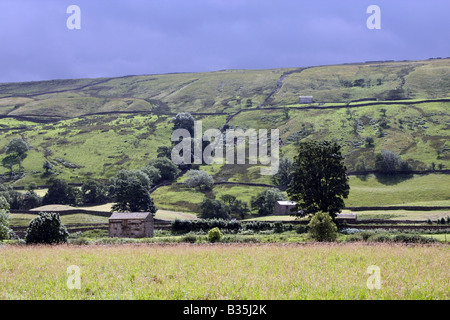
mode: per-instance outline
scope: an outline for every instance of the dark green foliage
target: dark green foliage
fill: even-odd
[[[285,200],[286,196],[279,190],[274,188],[270,188],[272,189],[267,189],[263,191],[256,196],[251,198],[251,206],[252,210],[257,210],[258,214],[262,216],[270,215],[274,213],[274,206],[277,201]]]
[[[55,204],[59,204],[76,206],[82,203],[82,195],[80,190],[74,187],[68,185],[65,181],[54,178],[49,179],[49,187],[47,192],[45,196],[43,197],[42,202],[44,205]]]
[[[409,164],[405,161],[403,161],[399,155],[392,151],[386,150],[381,150],[381,153],[377,154],[375,158],[375,169],[380,173],[388,175],[392,175],[398,172],[407,172],[412,170]]]
[[[160,170],[151,165],[147,165],[141,169],[148,177],[149,178],[152,185],[156,185],[160,180],[161,182],[161,177]]]
[[[42,204],[42,198],[37,195],[34,191],[27,191],[26,193],[22,195],[22,201],[21,199],[20,209],[23,209],[28,210],[33,208],[40,207]]]
[[[13,168],[15,165],[19,165],[19,169],[22,169],[22,162],[27,156],[26,152],[31,148],[27,142],[19,138],[13,138],[8,144],[5,149],[6,157],[2,159],[2,166],[10,170],[11,178],[14,174]]]
[[[12,231],[9,227],[10,223],[10,214],[8,210],[0,207],[0,241],[8,239],[12,233]]]
[[[31,221],[26,233],[25,240],[27,244],[50,244],[63,243],[67,242],[68,235],[68,231],[61,223],[60,219],[59,214],[55,213],[49,213],[41,212],[38,217],[35,218]]]
[[[250,213],[250,209],[247,203],[241,200],[238,200],[235,196],[226,194],[221,197],[221,199],[228,208],[229,213],[231,216],[243,219]]]
[[[82,200],[84,204],[99,204],[106,203],[108,200],[108,196],[107,187],[103,184],[100,182],[95,181],[91,180],[87,180],[82,186],[81,188],[82,196]]]
[[[10,205],[4,196],[0,194],[0,211],[1,209],[8,210],[9,212],[10,206]]]
[[[294,160],[294,165],[295,169],[292,175],[292,180],[287,190],[288,195],[291,200],[297,202],[298,208],[302,210],[305,214],[314,213],[321,211],[329,213],[333,219],[345,206],[343,199],[348,197],[350,188],[343,157],[341,153],[341,147],[335,142],[324,141],[312,142],[304,142],[299,145],[298,154]]]
[[[157,150],[157,157],[160,158],[166,157],[167,158],[171,158],[171,154],[172,148],[167,146],[159,146]]]
[[[297,230],[295,231],[299,234],[303,234],[308,232],[308,226],[306,225],[298,225],[295,230]]]
[[[176,233],[201,232],[205,232],[213,228],[217,227],[228,232],[235,233],[242,229],[242,223],[236,220],[230,221],[222,219],[209,219],[187,220],[182,220],[176,219],[172,224],[172,231]]]
[[[114,181],[114,189],[115,203],[112,208],[112,211],[131,212],[149,212],[155,215],[157,209],[150,195],[149,191],[151,187],[150,180],[146,174],[139,170],[122,170],[118,172],[118,176]]]
[[[199,216],[200,218],[205,219],[230,219],[229,211],[227,206],[223,203],[221,201],[207,198],[205,198],[200,205],[200,208],[201,212]]]
[[[160,171],[161,179],[171,181],[175,179],[178,175],[180,171],[176,165],[168,158],[162,157],[163,158],[158,158],[154,160],[150,163],[150,165],[156,168]]]
[[[272,230],[274,227],[272,223],[263,221],[252,221],[250,222],[246,222],[244,225],[244,230],[251,230],[257,232],[261,231]]]
[[[195,120],[193,116],[190,113],[186,112],[181,112],[176,115],[171,121],[174,125],[173,130],[182,129],[186,129],[193,137],[194,133],[194,126]]]
[[[281,158],[279,164],[279,168],[277,173],[276,174],[272,176],[272,180],[275,185],[281,189],[286,189],[290,183],[292,179],[292,173],[294,169],[293,164],[291,160],[287,158]]]
[[[20,159],[17,153],[16,154],[15,152],[8,155],[4,158],[2,160],[2,166],[10,170],[10,172],[11,178],[14,174],[14,172],[13,170],[14,166],[19,164],[20,163]]]
[[[53,168],[53,164],[50,161],[46,160],[45,160],[43,164],[43,169],[45,170],[45,174],[47,175],[50,174],[51,169]]]

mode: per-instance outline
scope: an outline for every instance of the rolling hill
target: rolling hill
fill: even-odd
[[[52,162],[58,177],[74,183],[81,183],[87,178],[107,180],[122,168],[134,169],[141,167],[156,157],[157,146],[169,146],[172,129],[171,118],[178,112],[187,111],[203,122],[203,129],[229,127],[248,129],[280,129],[283,155],[294,157],[296,144],[305,139],[333,139],[342,145],[348,171],[373,168],[375,154],[384,149],[395,151],[417,171],[427,170],[433,167],[450,168],[450,59],[432,59],[424,61],[375,62],[325,66],[263,70],[226,70],[214,72],[132,76],[113,78],[63,80],[0,84],[0,159],[4,157],[5,146],[13,137],[21,137],[27,140],[32,148],[23,163],[27,174],[15,182],[15,186],[22,186],[32,181],[45,185],[42,166],[46,159]],[[202,167],[214,175],[215,181],[271,184],[270,177],[260,175],[257,166],[215,166]],[[154,193],[159,205],[170,210],[181,210],[179,187],[175,185]],[[379,199],[371,201],[369,184],[378,189],[380,181],[368,176],[367,189],[358,188],[362,184],[354,179],[355,191],[349,201],[358,204],[363,200],[379,204]],[[429,179],[431,191],[416,201],[449,201],[450,197],[439,179]],[[249,197],[242,189],[222,185],[215,188],[215,194],[230,192]],[[298,104],[299,95],[313,95],[315,102],[311,104]],[[189,201],[190,211],[202,196],[191,194]],[[8,169],[0,167],[0,175],[7,177]],[[410,177],[409,183],[413,184],[419,177]],[[414,197],[408,196],[407,203],[414,202]],[[390,192],[380,191],[382,198]],[[367,143],[367,138],[373,138],[373,143]],[[389,203],[397,203],[390,198]],[[168,203],[171,196],[174,202]]]

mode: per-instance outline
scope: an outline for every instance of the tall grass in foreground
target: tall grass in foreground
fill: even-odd
[[[445,245],[424,246],[347,244],[271,245],[227,245],[223,244],[209,245],[146,245],[96,246],[0,246],[0,299],[7,299],[450,299],[449,247]],[[67,267],[77,265],[81,271],[81,289],[67,289]],[[371,264],[380,267],[381,289],[369,290],[366,283],[370,275],[365,272]]]

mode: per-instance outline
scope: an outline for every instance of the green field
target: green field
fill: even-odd
[[[450,252],[448,246],[441,245],[431,246],[369,245],[350,244],[342,245],[313,244],[309,245],[139,245],[104,246],[10,246],[0,249],[0,299],[58,299],[121,300],[125,299],[198,300],[215,299],[222,300],[335,299],[339,300],[358,299],[449,300],[449,275],[448,263]],[[69,266],[77,266],[81,272],[80,289],[71,289],[67,286]],[[370,275],[366,272],[369,266],[379,266],[381,285],[380,289],[370,289],[367,285]]]

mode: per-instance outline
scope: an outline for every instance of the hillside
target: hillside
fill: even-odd
[[[29,115],[41,117],[55,116],[62,117],[73,117],[92,113],[117,111],[196,112],[220,112],[231,113],[243,108],[256,108],[260,106],[280,106],[297,103],[299,95],[313,95],[317,102],[345,103],[356,100],[365,99],[389,100],[396,99],[436,99],[450,96],[450,59],[435,59],[433,60],[356,64],[264,70],[228,70],[205,73],[187,73],[91,79],[61,80],[0,84],[0,115],[22,116]]]
[[[191,73],[133,76],[115,78],[64,80],[0,84],[0,159],[4,157],[4,149],[9,140],[19,136],[27,140],[32,148],[23,164],[27,174],[14,185],[21,186],[33,181],[45,185],[42,164],[46,159],[52,162],[58,177],[74,183],[81,183],[87,178],[107,180],[123,168],[133,169],[141,167],[156,157],[157,146],[169,146],[172,127],[170,120],[177,112],[186,111],[192,112],[196,119],[203,121],[203,129],[223,128],[225,124],[235,128],[270,129],[279,128],[283,154],[291,159],[295,154],[295,144],[305,139],[333,139],[342,145],[348,171],[373,168],[375,154],[384,149],[395,151],[417,171],[429,170],[432,166],[450,169],[450,58],[420,61],[384,62],[267,70],[229,70],[206,73]],[[271,184],[270,177],[260,175],[257,166],[215,166],[203,166],[218,181]],[[156,192],[155,196],[162,208],[181,211],[183,194],[176,185]],[[431,191],[416,201],[410,194],[406,198],[408,203],[418,201],[449,201],[450,195],[440,179],[429,179]],[[379,200],[370,200],[370,184],[377,188],[380,181],[371,176],[365,190],[357,180],[352,180],[355,190],[348,201],[361,206],[361,198],[379,204]],[[251,190],[237,187],[234,191],[228,186],[216,186],[213,193],[232,192],[248,200]],[[191,212],[204,195],[191,193],[187,206]],[[315,103],[306,105],[298,104],[299,95],[313,95]],[[400,193],[399,199],[390,199],[389,203],[403,203],[405,193]],[[0,175],[7,176],[8,170],[0,166]],[[380,197],[385,197],[390,191],[383,190]],[[366,138],[372,138],[374,143],[366,144]],[[408,183],[413,184],[418,177],[413,177]],[[385,187],[394,183],[384,181]]]

